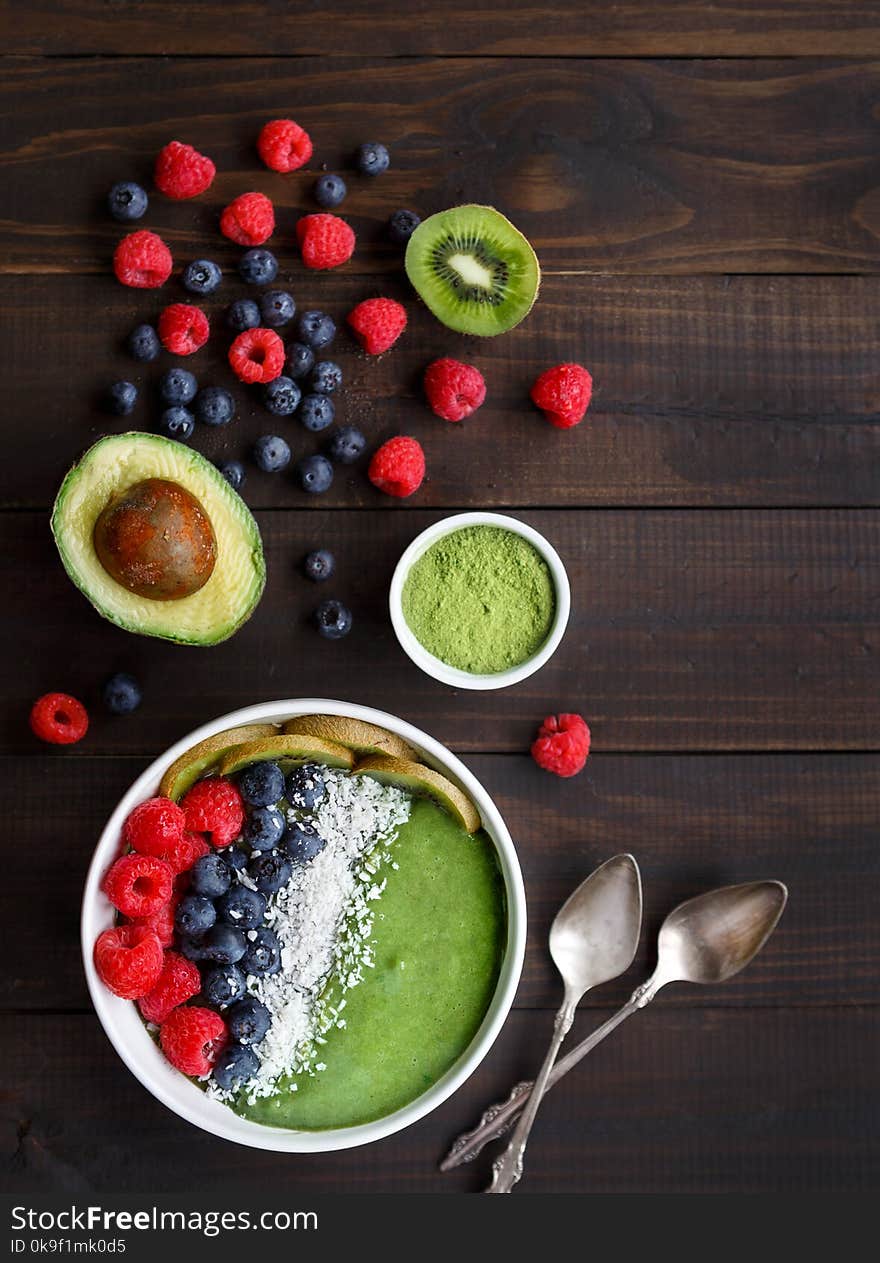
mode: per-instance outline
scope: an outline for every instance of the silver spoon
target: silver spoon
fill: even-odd
[[[564,1000],[555,1018],[553,1038],[507,1151],[495,1163],[493,1181],[487,1193],[508,1193],[521,1177],[524,1151],[540,1102],[563,1040],[572,1024],[577,1006],[586,991],[623,973],[633,961],[640,935],[642,904],[640,875],[634,857],[623,853],[602,864],[570,896],[555,917],[550,932],[550,952],[564,983]]]
[[[659,932],[657,968],[651,978],[635,990],[625,1005],[562,1058],[549,1076],[545,1091],[554,1085],[628,1016],[647,1005],[662,987],[677,980],[705,984],[727,980],[741,970],[760,952],[779,920],[787,902],[787,888],[779,881],[762,881],[715,889],[679,905],[668,915]],[[474,1159],[490,1141],[505,1135],[522,1110],[533,1086],[529,1081],[516,1084],[507,1100],[488,1107],[476,1128],[460,1135],[439,1167],[445,1171]]]

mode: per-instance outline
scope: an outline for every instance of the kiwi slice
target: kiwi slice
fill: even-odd
[[[220,762],[219,773],[223,776],[232,775],[250,763],[262,760],[286,760],[296,762],[318,762],[328,766],[350,770],[354,762],[352,752],[346,748],[308,735],[297,736],[276,733],[272,736],[238,745],[228,750]]]
[[[314,714],[299,716],[283,725],[283,733],[300,735],[305,734],[346,747],[359,755],[383,755],[416,761],[420,758],[418,751],[398,736],[376,725],[343,716]]]
[[[540,285],[540,265],[531,244],[501,213],[491,207],[467,203],[433,215],[422,222],[409,239],[404,263],[411,283],[434,315],[448,327],[462,333],[490,336],[509,331],[530,312]]]
[[[468,833],[475,833],[481,826],[481,819],[477,809],[468,796],[444,776],[423,764],[408,760],[384,756],[370,756],[358,762],[354,769],[355,774],[363,774],[372,776],[386,784],[394,785],[413,794],[430,797],[451,814]]]
[[[196,744],[179,757],[165,772],[159,785],[159,794],[177,801],[208,767],[224,756],[231,748],[240,744],[267,738],[279,732],[273,724],[254,724],[223,731]]]

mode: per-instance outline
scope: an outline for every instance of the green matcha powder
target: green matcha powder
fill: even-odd
[[[555,612],[555,591],[549,568],[535,548],[515,532],[492,526],[472,526],[450,533],[433,544],[411,567],[402,590],[402,610],[409,627],[426,650],[449,665],[474,674],[493,674],[512,668],[533,657],[548,636]]]

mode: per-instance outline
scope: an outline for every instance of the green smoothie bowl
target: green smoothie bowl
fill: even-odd
[[[524,958],[526,911],[522,875],[510,835],[490,796],[465,765],[428,734],[382,711],[326,699],[301,699],[257,705],[229,714],[191,733],[154,762],[123,795],[100,838],[87,876],[81,920],[83,958],[90,994],[103,1027],[124,1063],[151,1093],[181,1117],[222,1138],[269,1151],[320,1152],[362,1145],[405,1128],[436,1108],[470,1076],[489,1051],[511,1008]]]

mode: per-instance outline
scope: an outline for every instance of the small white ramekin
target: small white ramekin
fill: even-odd
[[[442,683],[458,688],[481,690],[499,689],[518,683],[538,671],[555,652],[565,632],[570,613],[570,588],[567,574],[560,557],[548,540],[532,527],[510,516],[487,512],[466,512],[448,517],[427,528],[414,539],[400,557],[392,578],[389,594],[390,618],[399,643],[411,660],[427,674]],[[409,571],[427,549],[441,538],[464,528],[479,525],[493,526],[509,530],[527,540],[538,552],[549,567],[554,584],[556,605],[553,622],[548,636],[536,654],[516,666],[504,671],[488,674],[471,673],[449,665],[429,652],[418,640],[407,623],[402,606],[402,592]]]

